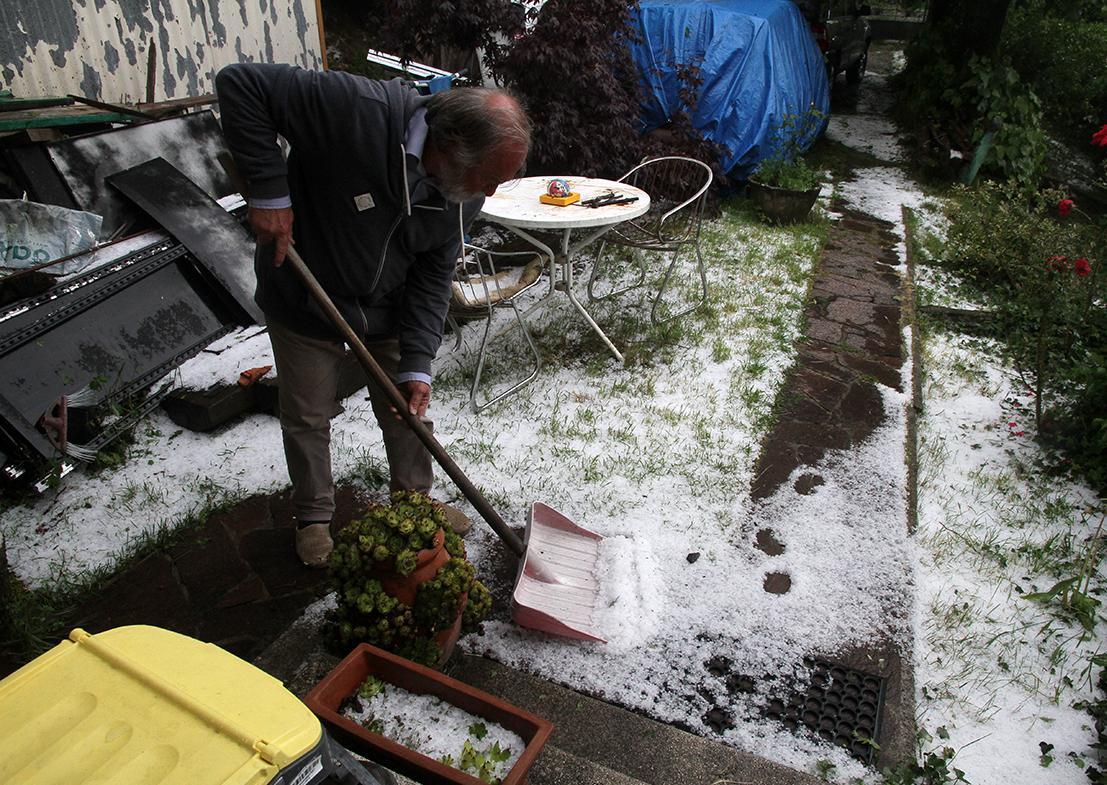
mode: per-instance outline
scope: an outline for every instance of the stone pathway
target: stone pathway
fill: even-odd
[[[329,591],[325,571],[303,568],[294,553],[294,528],[292,506],[286,494],[250,497],[228,510],[210,517],[203,526],[166,551],[147,555],[111,580],[97,596],[75,610],[71,625],[93,633],[129,624],[152,624],[216,644],[246,660],[251,660],[302,615],[305,607]],[[369,498],[350,488],[339,488],[333,531],[337,531],[365,508]]]
[[[833,203],[832,209],[846,217],[832,225],[805,312],[806,336],[798,343],[796,359],[778,396],[778,420],[763,443],[751,489],[751,500],[767,499],[792,476],[794,491],[807,496],[824,483],[816,467],[829,450],[845,450],[857,445],[873,433],[887,415],[876,382],[903,393],[902,368],[906,358],[901,332],[901,279],[898,272],[897,239],[888,223]],[[891,640],[873,640],[834,654],[833,662],[885,679],[885,692],[878,760],[886,764],[914,754],[914,692],[910,655]],[[758,530],[754,545],[769,556],[783,554],[788,547],[771,529]],[[782,595],[790,589],[791,577],[783,572],[768,572],[764,579],[764,591]]]
[[[883,404],[873,380],[902,392],[901,367],[905,361],[900,332],[900,279],[897,271],[896,239],[886,222],[836,206],[847,218],[832,225],[805,315],[807,326],[805,338],[798,345],[797,358],[779,395],[779,419],[765,441],[755,468],[750,497],[754,500],[768,498],[799,466],[816,465],[829,449],[846,449],[866,439],[884,419]],[[823,482],[816,473],[806,473],[795,482],[797,492],[806,494]]]

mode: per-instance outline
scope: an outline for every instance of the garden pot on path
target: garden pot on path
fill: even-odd
[[[749,192],[754,201],[769,220],[777,224],[792,224],[802,222],[807,218],[821,190],[819,186],[806,191],[797,191],[771,186],[750,179],[749,184]]]

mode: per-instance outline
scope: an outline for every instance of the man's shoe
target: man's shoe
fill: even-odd
[[[472,523],[469,517],[459,509],[448,504],[442,503],[438,503],[445,514],[448,523],[452,531],[459,536],[463,536],[470,530]]]
[[[310,523],[296,529],[295,536],[295,547],[297,555],[305,566],[312,568],[325,568],[328,564],[330,555],[333,549],[333,542],[331,538],[329,522],[320,522],[318,523]]]

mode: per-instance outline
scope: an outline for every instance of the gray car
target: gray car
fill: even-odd
[[[826,59],[828,76],[831,84],[839,73],[845,73],[848,84],[858,84],[864,75],[871,36],[870,25],[865,17],[871,14],[870,6],[855,0],[796,0],[813,32],[816,42]]]

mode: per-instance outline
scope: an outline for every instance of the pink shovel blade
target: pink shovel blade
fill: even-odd
[[[564,637],[605,642],[597,625],[597,608],[600,592],[598,573],[599,549],[602,537],[579,526],[552,508],[539,502],[534,502],[529,513],[525,537],[525,551],[513,592],[512,619],[521,626]]]

